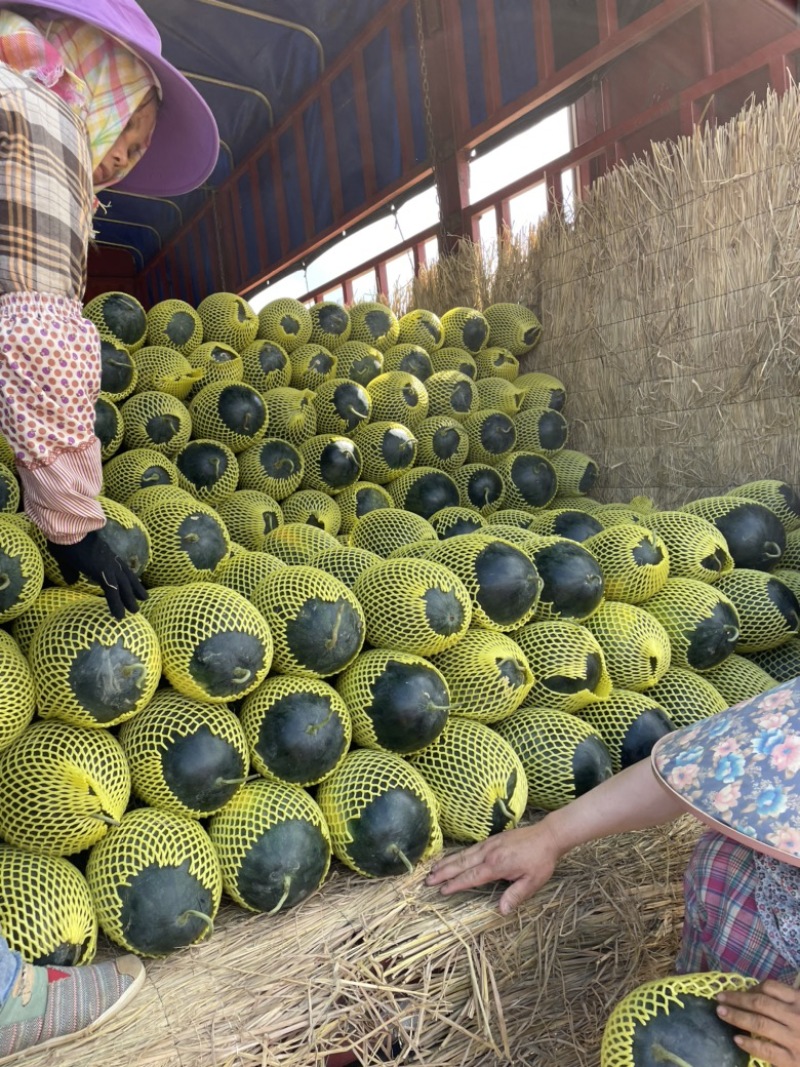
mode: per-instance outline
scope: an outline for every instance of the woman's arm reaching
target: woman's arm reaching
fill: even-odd
[[[511,883],[500,898],[499,907],[502,914],[508,914],[549,880],[559,859],[577,845],[611,835],[659,825],[673,820],[685,809],[659,785],[649,760],[645,759],[621,772],[564,807],[548,814],[536,824],[507,831],[444,858],[435,864],[427,879],[427,884],[440,887],[440,892],[446,895],[501,879]]]

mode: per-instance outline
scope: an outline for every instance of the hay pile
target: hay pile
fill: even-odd
[[[423,868],[404,878],[369,882],[338,870],[317,896],[281,917],[249,916],[236,908],[223,909],[212,942],[148,965],[149,983],[126,1015],[75,1046],[36,1055],[26,1061],[31,1067],[273,1067],[322,1067],[328,1054],[354,1049],[366,1066],[383,1062],[397,1039],[403,1048],[391,1062],[439,1067],[528,1067],[596,1067],[601,1033],[611,1006],[640,981],[671,972],[682,916],[681,875],[700,827],[687,816],[666,829],[631,834],[582,847],[566,858],[549,884],[514,917],[501,918],[496,908],[498,890],[475,891],[447,899],[425,886]]]
[[[552,217],[534,234],[515,237],[495,256],[466,247],[452,260],[442,261],[415,283],[405,302],[443,312],[440,299],[484,307],[488,301],[519,301],[537,309],[544,325],[541,344],[523,362],[522,370],[546,369],[566,382],[571,447],[592,455],[601,465],[600,497],[613,501],[648,494],[665,508],[757,478],[778,478],[794,484],[800,458],[800,245],[800,90],[795,86],[780,98],[773,94],[720,128],[707,126],[677,143],[653,144],[651,158],[620,166],[598,182],[577,206],[572,221]],[[527,279],[520,284],[514,267],[527,266]]]

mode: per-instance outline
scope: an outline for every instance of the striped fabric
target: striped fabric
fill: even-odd
[[[689,862],[684,880],[685,914],[681,948],[676,963],[676,973],[716,970],[736,972],[762,981],[771,978],[791,984],[797,972],[792,963],[780,954],[769,938],[756,902],[758,878],[754,851],[713,831],[708,831],[700,839]]]
[[[59,1045],[93,1029],[125,1006],[144,982],[144,967],[136,957],[125,955],[113,961],[78,968],[35,967],[24,965],[5,1003],[0,1006],[0,1065],[15,1059],[28,1049]]]
[[[96,438],[84,449],[61,452],[49,465],[28,470],[18,464],[17,471],[23,489],[25,513],[51,540],[63,544],[72,544],[80,540],[88,533],[104,526],[106,519],[103,511],[96,498],[101,491],[102,484],[101,449],[100,443]]]

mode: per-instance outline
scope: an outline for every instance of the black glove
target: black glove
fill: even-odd
[[[135,572],[121,559],[95,529],[74,544],[60,544],[47,540],[47,547],[57,562],[62,575],[67,584],[74,584],[82,573],[101,587],[113,616],[118,620],[123,619],[126,611],[137,612],[139,606],[137,601],[147,599],[147,593]]]

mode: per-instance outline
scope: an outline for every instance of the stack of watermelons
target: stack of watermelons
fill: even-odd
[[[607,505],[589,497],[600,472],[591,457],[566,448],[565,387],[550,374],[519,369],[541,333],[535,314],[518,305],[396,315],[383,303],[305,305],[283,298],[256,312],[237,294],[215,293],[197,307],[167,299],[146,311],[129,295],[109,292],[85,306],[102,336],[102,389],[96,422],[104,453],[103,535],[140,575],[150,594],[139,613],[116,623],[89,581],[66,588],[43,538],[22,513],[12,450],[0,449],[0,648],[6,678],[0,716],[0,926],[29,959],[88,962],[100,927],[112,941],[144,955],[161,955],[209,936],[223,893],[245,909],[274,913],[299,903],[324,882],[332,859],[370,878],[403,873],[451,840],[474,841],[516,825],[527,807],[557,808],[646,754],[660,735],[796,675],[800,657],[800,503],[788,485],[769,479],[668,512],[645,498]]]

